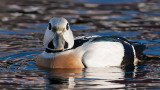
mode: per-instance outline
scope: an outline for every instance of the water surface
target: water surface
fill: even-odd
[[[70,89],[68,90],[77,89],[145,89],[149,90],[156,89],[160,89],[159,83],[160,83],[160,27],[160,4],[158,0],[119,0],[115,1],[111,0],[65,0],[57,1],[45,0],[22,0],[24,1],[14,0],[11,1],[7,0],[1,0],[0,7],[0,50],[0,89],[48,89]],[[58,16],[64,17],[70,22],[70,26],[73,32],[75,37],[78,36],[94,35],[107,36],[107,35],[120,36],[126,38],[131,41],[141,43],[146,45],[147,47],[143,53],[148,57],[141,57],[141,62],[139,62],[137,66],[133,67],[122,68],[118,67],[95,68],[75,69],[49,69],[37,67],[35,64],[36,56],[38,56],[44,49],[42,42],[43,35],[48,24],[49,19]]]

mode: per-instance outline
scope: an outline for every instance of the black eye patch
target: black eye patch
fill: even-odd
[[[52,28],[51,23],[49,23],[48,28],[50,31]]]
[[[67,22],[66,29],[69,30],[69,24]]]

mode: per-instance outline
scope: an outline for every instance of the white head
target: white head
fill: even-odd
[[[43,43],[46,48],[53,50],[60,50],[69,49],[73,47],[74,43],[74,39],[71,29],[70,29],[68,21],[64,18],[59,17],[55,17],[50,20],[44,36]]]

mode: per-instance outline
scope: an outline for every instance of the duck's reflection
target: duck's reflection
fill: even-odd
[[[70,89],[72,88],[77,89],[82,88],[80,89],[87,88],[121,88],[125,87],[125,84],[123,83],[118,83],[113,81],[122,80],[134,77],[134,69],[123,69],[119,67],[107,67],[105,68],[94,68],[76,69],[49,69],[47,73],[48,73],[45,78],[47,83],[46,88],[61,89]]]
[[[85,71],[87,72],[83,75],[86,75],[83,77],[89,80],[81,83],[86,84],[88,84],[88,89],[89,88],[117,88],[124,87],[124,86],[123,84],[115,83],[110,82],[110,81],[122,79],[124,78],[124,74],[122,69],[118,67],[109,67],[105,68],[87,68]],[[90,85],[95,85],[93,86],[89,86]]]
[[[82,73],[83,75],[83,69],[46,69],[44,70],[48,72],[47,73],[45,77],[47,83],[46,85],[46,89],[59,89],[57,90],[64,89],[69,89],[74,88],[77,83],[78,82],[74,79],[77,78],[81,78],[83,77]]]

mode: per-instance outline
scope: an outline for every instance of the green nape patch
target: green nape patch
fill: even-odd
[[[105,36],[101,37],[95,37],[97,38],[93,39],[94,43],[96,40],[96,42],[101,41],[105,41],[118,42],[127,41],[125,42],[131,43],[129,41],[121,37],[115,36]]]

